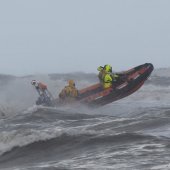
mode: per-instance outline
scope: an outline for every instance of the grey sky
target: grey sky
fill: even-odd
[[[19,75],[39,73],[72,72],[76,71],[95,72],[98,65],[111,64],[114,70],[124,70],[137,65],[147,62],[151,62],[157,67],[170,67],[170,0],[0,0],[0,73],[13,74]]]

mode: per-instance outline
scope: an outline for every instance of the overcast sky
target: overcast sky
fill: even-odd
[[[170,67],[170,0],[0,0],[0,73],[20,75],[40,73],[56,73],[82,71],[85,72],[97,72],[96,68],[100,65],[111,64],[116,71],[125,70],[134,66],[149,62],[153,63],[155,67]]]

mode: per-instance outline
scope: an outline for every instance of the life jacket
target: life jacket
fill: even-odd
[[[112,87],[113,79],[111,74],[109,73],[105,73],[103,76],[103,77],[102,81],[103,79],[102,84],[104,89]]]
[[[40,82],[39,81],[38,86],[41,90],[46,90],[47,88],[48,87],[44,84]]]

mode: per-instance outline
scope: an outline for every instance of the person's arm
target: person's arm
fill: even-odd
[[[103,69],[102,65],[101,67],[100,65],[97,69],[98,71],[102,71]]]

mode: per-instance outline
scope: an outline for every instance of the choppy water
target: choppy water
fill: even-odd
[[[140,90],[127,98],[98,109],[92,110],[84,106],[80,106],[53,108],[32,106],[37,96],[29,83],[33,76],[21,78],[14,78],[7,82],[7,85],[1,84],[0,90],[1,94],[1,106],[0,135],[0,169],[5,170],[88,170],[150,170],[170,170],[170,94],[169,77],[163,77],[158,75],[153,76]],[[48,77],[39,77],[49,84],[49,88],[56,96],[65,83],[65,79],[53,75],[52,80]],[[74,75],[79,87],[87,86],[97,80],[92,79],[94,75],[86,75],[87,81],[85,81],[78,76]],[[12,97],[10,94],[12,91]]]

